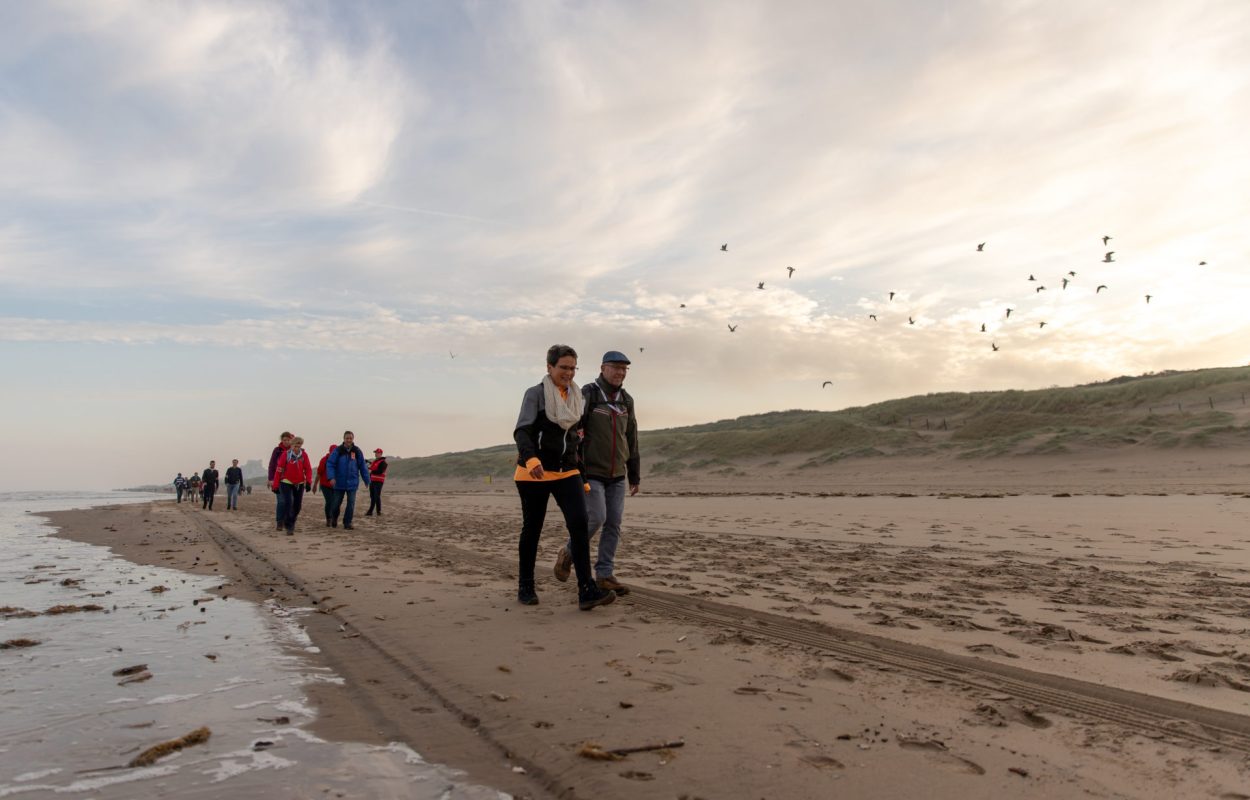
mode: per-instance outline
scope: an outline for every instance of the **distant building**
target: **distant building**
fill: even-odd
[[[242,465],[244,480],[255,478],[268,476],[268,469],[265,463],[258,459],[249,460]]]

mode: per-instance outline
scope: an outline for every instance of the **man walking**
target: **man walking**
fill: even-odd
[[[227,469],[225,477],[225,484],[227,488],[227,494],[228,510],[237,510],[239,493],[243,483],[243,475],[242,470],[238,465],[238,460],[234,459],[231,466]]]
[[[370,503],[366,516],[373,516],[375,509],[378,516],[382,515],[381,495],[386,476],[387,462],[382,449],[378,448],[374,452],[375,457],[370,466],[370,481],[369,485]]]
[[[185,491],[187,486],[187,482],[180,472],[179,472],[173,482],[173,484],[177,498],[177,503],[181,503]]]
[[[285,430],[280,436],[280,443],[272,451],[268,467],[268,476],[267,485],[272,487],[276,470],[281,458],[285,456],[290,447],[293,434]],[[275,490],[276,500],[276,530],[285,530],[285,502],[282,494]]]
[[[368,485],[370,478],[365,457],[361,449],[354,444],[354,433],[346,430],[343,435],[343,442],[328,456],[326,466],[326,476],[334,490],[334,497],[331,508],[331,527],[337,527],[341,509],[343,513],[343,527],[349,530],[353,529],[352,524],[356,491],[362,483]],[[345,499],[347,508],[342,508]]]
[[[614,572],[614,559],[619,542],[626,487],[632,497],[640,490],[640,456],[638,448],[636,415],[632,396],[622,388],[631,361],[620,351],[609,351],[603,355],[600,377],[583,387],[584,409],[583,472],[590,488],[586,498],[589,534],[592,539],[602,527],[594,569],[598,588],[615,591],[619,595],[628,594],[629,588],[617,581]],[[555,577],[563,582],[568,579],[572,566],[569,542],[559,551],[554,569]]]
[[[219,473],[215,466],[215,460],[210,460],[209,467],[204,470],[202,474],[202,488],[203,508],[209,510],[213,510],[213,504],[215,492],[219,483]]]

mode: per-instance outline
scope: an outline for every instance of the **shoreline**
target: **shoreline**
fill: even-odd
[[[108,545],[131,560],[230,577],[225,593],[298,605],[317,603],[328,613],[307,615],[307,631],[346,686],[318,688],[316,733],[329,737],[394,736],[430,760],[466,771],[468,779],[525,797],[723,797],[892,796],[922,790],[936,797],[1051,796],[1080,787],[1106,797],[1167,797],[1179,791],[1227,792],[1244,783],[1246,772],[1233,748],[1216,754],[1198,744],[1121,730],[1003,692],[976,690],[957,677],[927,680],[908,671],[814,645],[788,643],[726,620],[700,619],[686,599],[699,597],[708,575],[758,581],[749,562],[733,567],[739,541],[769,558],[841,538],[817,531],[795,536],[775,517],[767,534],[732,519],[723,537],[688,532],[726,506],[724,497],[655,497],[627,510],[632,560],[624,561],[642,590],[606,608],[578,613],[568,588],[542,576],[558,542],[551,513],[539,560],[541,606],[526,610],[512,603],[511,497],[483,487],[478,493],[390,493],[385,520],[359,520],[355,532],[318,528],[319,504],[307,504],[296,537],[273,536],[269,497],[251,498],[240,512],[206,512],[163,502],[151,504],[148,524],[103,531],[104,509],[51,515],[65,536]],[[616,748],[681,740],[686,746],[607,763],[580,758],[576,749],[588,741]],[[724,549],[722,566],[682,575],[683,567],[697,567],[693,553],[664,552],[695,536],[694,546]],[[746,594],[706,598],[755,614],[771,608]],[[1032,668],[1090,656],[1058,650],[1029,661],[998,659]],[[813,498],[789,496],[777,503],[797,504],[794,518],[814,522]],[[823,622],[796,608],[828,609],[800,597],[794,609],[768,613]],[[920,634],[886,626],[869,629],[899,642]],[[1200,703],[1203,687],[1178,687]],[[864,508],[865,515],[892,515],[894,509]],[[1117,669],[1137,662],[1113,655]],[[643,548],[643,537],[654,538],[659,550]],[[646,576],[638,558],[655,565]],[[1022,506],[1020,497],[994,501]],[[873,539],[873,549],[894,544]]]

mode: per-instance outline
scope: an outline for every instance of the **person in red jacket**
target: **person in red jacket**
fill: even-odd
[[[374,452],[375,457],[370,466],[370,484],[369,488],[370,504],[365,516],[372,516],[376,511],[377,517],[382,515],[381,495],[386,476],[387,462],[382,449],[378,448]]]
[[[293,535],[296,521],[301,509],[303,492],[312,486],[313,472],[308,456],[302,449],[303,441],[302,437],[295,436],[291,441],[290,449],[280,457],[276,466],[271,487],[281,495],[285,509],[284,525],[287,535]]]
[[[331,444],[326,455],[322,457],[316,469],[318,488],[324,499],[326,526],[332,527],[333,518],[332,511],[332,503],[334,496],[334,488],[326,473],[326,465],[329,457],[337,448],[339,444]]]

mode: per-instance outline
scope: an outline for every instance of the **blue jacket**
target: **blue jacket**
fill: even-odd
[[[326,476],[328,480],[334,480],[334,490],[349,491],[356,491],[361,484],[368,485],[370,478],[363,451],[354,444],[349,451],[340,445],[333,452],[329,454],[326,463]]]

